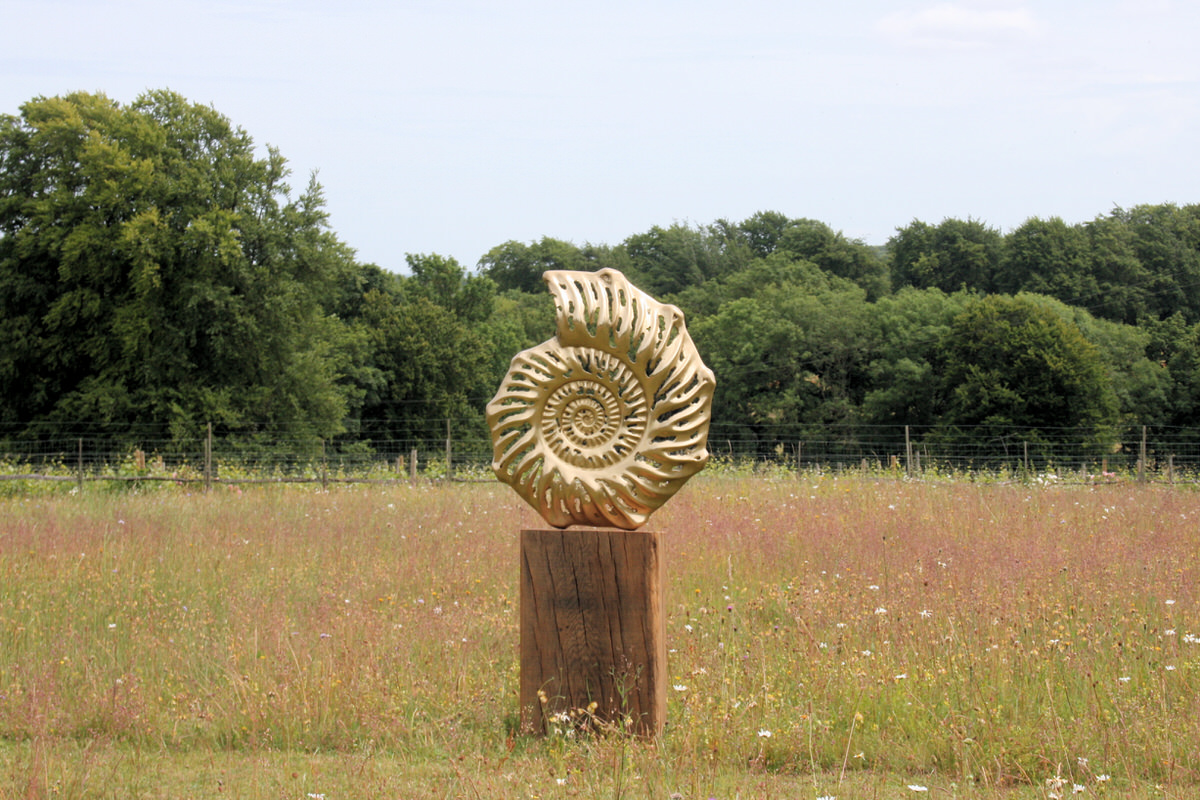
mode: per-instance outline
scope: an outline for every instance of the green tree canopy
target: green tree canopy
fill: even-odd
[[[434,254],[407,254],[411,276],[394,275],[386,285],[368,288],[362,298],[362,314],[355,319],[355,328],[368,340],[371,366],[380,376],[368,386],[361,413],[362,429],[373,437],[393,439],[419,438],[438,433],[447,418],[481,420],[484,399],[500,379],[495,373],[494,339],[505,345],[509,341],[492,333],[496,295],[495,284],[489,277],[468,274],[455,259]]]
[[[1086,234],[1081,227],[1068,225],[1059,216],[1048,219],[1031,218],[1007,235],[1003,261],[994,283],[995,289],[1003,293],[1014,294],[1024,291],[1052,296],[1072,305],[1084,305],[1095,300],[1099,292],[1091,269],[1089,245]]]
[[[671,302],[675,303],[688,315],[688,319],[697,321],[703,317],[717,313],[723,305],[733,300],[779,290],[800,288],[809,293],[822,293],[834,290],[856,291],[856,287],[851,281],[834,276],[808,261],[790,256],[784,253],[776,253],[766,257],[754,259],[748,266],[721,278],[710,280],[701,285],[691,286],[676,294],[668,296]]]
[[[964,288],[986,293],[994,290],[993,281],[1001,262],[1005,240],[999,231],[973,219],[963,220],[948,218],[935,226],[916,220],[898,231],[888,242],[892,255],[892,286],[898,288],[909,285],[919,288],[938,288],[948,293]]]
[[[1145,282],[1139,287],[1145,291],[1147,312],[1158,318],[1168,317],[1177,310],[1181,310],[1190,324],[1200,321],[1200,205],[1179,207],[1169,204],[1137,206],[1127,211],[1116,209],[1110,216],[1124,224],[1131,232],[1133,254],[1147,274]]]
[[[126,107],[98,93],[34,99],[22,106],[20,116],[0,116],[0,381],[4,395],[0,419],[26,424],[42,421],[168,422],[185,426],[210,421],[239,426],[251,421],[304,426],[326,433],[339,431],[347,410],[347,389],[340,381],[339,325],[324,310],[353,266],[352,252],[329,231],[320,186],[313,180],[299,196],[291,196],[285,159],[274,149],[257,158],[251,137],[217,112],[167,91],[152,91]]]
[[[871,425],[892,426],[898,425],[931,426],[938,420],[944,406],[944,398],[938,377],[946,365],[942,343],[948,339],[953,321],[972,301],[974,296],[962,290],[949,295],[938,289],[919,290],[912,287],[906,287],[895,294],[878,300],[873,306],[869,315],[870,336],[867,390],[864,394],[862,411],[864,422]]]
[[[476,324],[485,320],[492,312],[492,306],[496,291],[495,283],[486,276],[471,275],[453,258],[431,254],[425,255],[407,254],[406,261],[412,273],[411,278],[400,279],[399,286],[401,293],[410,299],[423,298],[449,311],[461,320],[469,324]]]
[[[492,280],[500,291],[513,290],[534,293],[543,291],[542,274],[548,270],[585,270],[589,268],[583,252],[573,244],[548,237],[544,237],[539,241],[528,244],[510,240],[489,250],[480,260],[478,265],[483,274]]]
[[[716,313],[688,326],[706,362],[714,371],[720,388],[714,398],[713,423],[764,442],[783,436],[790,446],[798,436],[820,430],[826,424],[852,422],[863,391],[866,320],[869,308],[859,287],[845,285],[819,290],[786,282],[762,285],[757,293],[743,294],[724,303]]]
[[[643,289],[655,296],[669,295],[728,272],[730,266],[724,258],[724,240],[707,228],[675,224],[667,228],[655,226],[646,232],[630,236],[621,245],[629,261],[629,277]]]
[[[366,294],[362,322],[371,346],[373,364],[381,373],[380,390],[369,395],[362,412],[362,428],[373,436],[396,439],[437,435],[443,420],[477,417],[484,397],[494,389],[490,368],[491,356],[487,340],[449,309],[424,296],[406,298],[397,294],[372,290]]]
[[[942,380],[947,404],[939,424],[950,438],[1003,439],[1012,427],[1091,429],[1091,440],[1099,442],[1116,419],[1117,403],[1100,350],[1086,339],[1080,330],[1044,305],[1029,298],[993,295],[977,299],[953,320],[944,343],[945,369]]]

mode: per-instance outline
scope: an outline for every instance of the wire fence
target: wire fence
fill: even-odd
[[[397,434],[384,430],[326,438],[308,432],[267,428],[226,432],[207,424],[192,430],[168,426],[129,426],[77,425],[33,430],[0,427],[0,481],[158,481],[188,484],[392,482],[419,479],[463,481],[489,479],[493,445],[479,418],[426,420]],[[945,474],[1095,479],[1125,477],[1171,482],[1200,482],[1200,429],[1131,425],[1099,436],[1094,428],[995,428],[948,431],[914,426],[873,426],[808,428],[780,425],[713,425],[707,444],[717,466],[734,465],[741,468],[888,472],[914,478]]]

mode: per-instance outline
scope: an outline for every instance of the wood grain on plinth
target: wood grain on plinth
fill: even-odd
[[[544,734],[553,715],[594,707],[593,715],[604,721],[623,724],[627,719],[639,735],[659,735],[665,722],[667,674],[659,534],[651,532],[607,530],[522,530],[521,535],[521,670],[520,695],[522,731]]]

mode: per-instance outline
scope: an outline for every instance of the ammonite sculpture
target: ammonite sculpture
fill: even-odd
[[[499,390],[486,409],[494,446],[493,469],[502,482],[508,483],[555,528],[581,524],[636,529],[708,461],[707,440],[715,378],[703,364],[686,329],[682,312],[673,305],[660,303],[629,283],[621,273],[607,268],[598,272],[550,271],[543,274],[556,303],[557,337],[516,355]]]

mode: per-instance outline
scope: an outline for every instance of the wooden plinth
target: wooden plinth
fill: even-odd
[[[649,737],[661,733],[665,720],[667,675],[659,534],[639,531],[597,530],[525,530],[521,531],[520,637],[521,662],[520,705],[522,731],[545,734],[554,716],[565,713],[576,720],[587,717],[579,712],[595,705],[591,713],[601,721],[621,724],[630,719],[633,731]]]

